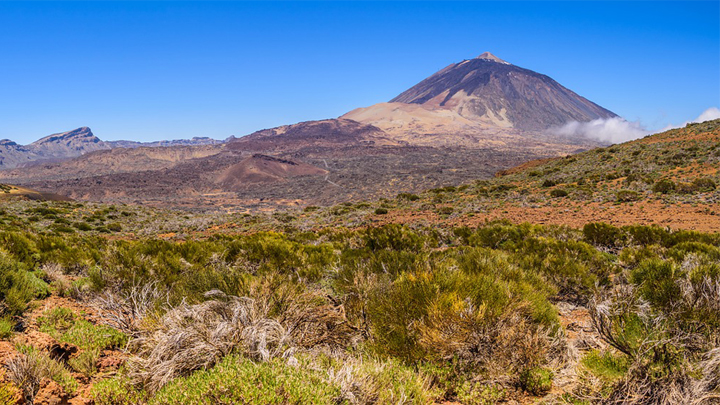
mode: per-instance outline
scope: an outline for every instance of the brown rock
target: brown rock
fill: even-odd
[[[55,381],[49,380],[44,380],[44,384],[35,396],[34,405],[69,405],[69,396]]]
[[[125,361],[125,357],[115,351],[105,350],[97,361],[96,365],[99,371],[103,372],[111,370],[115,370],[119,368]]]

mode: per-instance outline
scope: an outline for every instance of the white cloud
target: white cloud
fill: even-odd
[[[685,126],[690,123],[699,123],[720,118],[720,109],[716,107],[710,107],[702,113],[695,119],[691,121],[687,121],[680,125],[674,125],[672,124],[668,125],[659,131],[657,132],[661,132],[672,129],[681,128]]]
[[[701,115],[691,122],[696,123],[698,123],[716,119],[720,118],[720,109],[716,107],[711,107],[704,111]]]
[[[619,117],[614,117],[607,119],[598,119],[587,122],[569,122],[560,127],[551,130],[552,133],[563,136],[573,138],[583,137],[609,143],[618,143],[640,138],[650,133],[638,122],[631,122]]]
[[[549,130],[551,133],[571,138],[577,138],[582,137],[608,143],[619,143],[637,139],[652,133],[657,133],[672,129],[683,127],[690,123],[698,123],[720,118],[720,108],[714,107],[710,107],[702,113],[695,119],[691,121],[687,121],[680,125],[669,125],[658,131],[650,131],[644,128],[639,122],[633,121],[628,121],[620,117],[616,117],[607,119],[598,119],[587,122],[581,122],[573,121]]]

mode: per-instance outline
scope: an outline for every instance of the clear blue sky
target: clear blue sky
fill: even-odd
[[[707,108],[720,105],[720,1],[691,2],[536,2],[456,2],[252,3],[38,2],[0,3],[0,137],[26,143],[51,133],[89,125],[101,139],[157,140],[204,136],[223,138],[279,125],[338,116],[352,109],[386,101],[446,65],[489,51],[510,62],[548,75],[583,96],[631,120],[639,120],[651,130],[693,119]]]

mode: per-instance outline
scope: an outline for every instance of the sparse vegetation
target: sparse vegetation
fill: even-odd
[[[512,216],[513,204],[559,211],[568,218],[588,207],[622,210],[654,203],[666,207],[692,202],[694,213],[710,211],[716,198],[716,172],[690,169],[713,145],[698,141],[653,162],[661,147],[651,138],[533,166],[531,174],[522,172],[458,187],[448,187],[367,203],[347,203],[264,214],[182,214],[142,208],[59,202],[12,202],[0,214],[0,337],[9,352],[0,401],[20,393],[30,399],[52,380],[69,396],[85,395],[88,379],[93,378],[92,398],[97,404],[242,403],[428,403],[450,401],[480,405],[520,399],[573,403],[684,403],[712,401],[720,394],[720,235],[653,225],[588,222],[576,227],[478,219],[492,210]],[[715,129],[709,123],[682,130]],[[48,342],[32,341],[41,333]],[[69,225],[73,233],[57,229]]]

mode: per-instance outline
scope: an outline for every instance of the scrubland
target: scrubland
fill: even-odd
[[[267,213],[188,213],[131,206],[65,202],[7,202],[0,215],[0,403],[184,404],[295,403],[442,403],[703,404],[720,402],[720,234],[655,224],[651,211],[631,225],[587,220],[567,225],[519,222],[512,209],[556,208],[561,200],[585,212],[602,203],[620,210],[651,203],[704,212],[703,221],[716,225],[719,120],[630,143],[531,165],[498,178],[370,202],[356,202]]]

